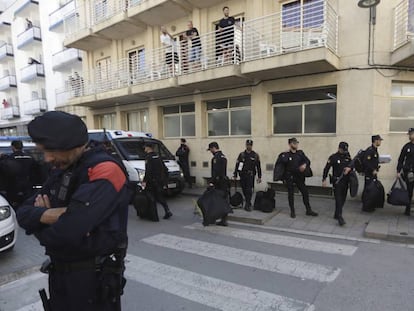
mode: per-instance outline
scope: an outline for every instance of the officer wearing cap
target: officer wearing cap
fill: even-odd
[[[305,184],[305,177],[306,171],[310,171],[310,161],[303,151],[298,149],[299,141],[295,138],[290,138],[288,141],[289,147],[289,151],[283,153],[279,155],[280,163],[285,164],[285,169],[284,180],[287,186],[288,190],[288,197],[291,214],[290,212],[291,218],[296,218],[294,203],[294,186],[296,185],[301,193],[303,198],[303,202],[306,208],[306,216],[318,216],[318,213],[314,212],[310,206],[309,197],[309,193],[307,188]]]
[[[410,128],[408,131],[409,141],[402,149],[398,160],[397,171],[397,177],[403,177],[407,185],[407,189],[409,193],[410,202],[412,200],[414,185],[414,128]],[[405,215],[410,216],[411,210],[411,204],[406,206]]]
[[[245,205],[244,209],[247,211],[251,211],[251,201],[254,187],[255,177],[257,173],[258,178],[257,182],[261,183],[262,174],[261,167],[260,158],[258,154],[253,150],[253,141],[249,139],[246,142],[246,150],[240,153],[237,159],[233,177],[235,180],[239,174],[240,178],[240,181],[244,197],[245,197]]]
[[[180,166],[182,170],[184,177],[185,181],[187,182],[190,189],[192,188],[192,181],[190,173],[190,169],[189,160],[190,149],[187,144],[187,142],[185,138],[181,138],[180,142],[182,143],[180,145],[176,152],[176,156],[178,157],[178,163]]]
[[[128,205],[131,198],[131,193],[127,186],[127,177],[122,166],[102,149],[91,149],[87,148],[88,136],[86,125],[78,116],[56,111],[52,111],[36,118],[28,124],[28,131],[38,149],[44,152],[44,158],[54,169],[40,192],[23,203],[16,212],[19,225],[24,228],[27,234],[33,234],[46,249],[46,254],[50,256],[51,263],[43,268],[49,273],[49,287],[50,299],[43,301],[51,310],[68,311],[82,311],[121,310],[120,300],[125,282],[123,276],[127,242],[127,227]]]
[[[166,201],[164,194],[165,189],[168,183],[168,169],[165,165],[161,157],[154,150],[154,144],[151,142],[146,142],[144,146],[146,154],[145,163],[145,175],[143,181],[143,187],[151,193],[155,201],[161,204],[165,212],[164,219],[170,219],[173,215],[169,208],[168,204]]]
[[[220,149],[217,142],[211,142],[208,146],[207,152],[208,151],[212,152],[213,157],[211,161],[211,174],[210,185],[216,189],[221,190],[225,193],[227,198],[229,195],[229,180],[227,176],[227,160],[225,156]],[[225,216],[216,225],[227,226],[227,216]]]
[[[341,142],[338,147],[338,151],[330,156],[323,171],[323,178],[322,183],[325,188],[327,185],[326,181],[329,172],[332,167],[333,171],[332,182],[333,186],[335,199],[335,210],[334,217],[338,222],[341,227],[345,224],[342,214],[343,207],[346,200],[349,182],[349,174],[352,170],[352,166],[353,166],[351,157],[348,151],[348,143],[344,142]]]

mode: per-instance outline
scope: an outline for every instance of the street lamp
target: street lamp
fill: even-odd
[[[362,8],[371,8],[377,6],[380,2],[382,0],[359,0],[358,2],[358,6]]]

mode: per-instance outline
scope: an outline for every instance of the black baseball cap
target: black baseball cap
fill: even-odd
[[[253,145],[253,140],[249,139],[247,140],[246,141],[246,145]]]
[[[410,134],[414,132],[414,128],[409,128],[408,130],[408,134]]]
[[[379,135],[375,135],[373,136],[372,137],[372,142],[374,142],[378,140],[381,140],[382,142],[383,138]]]
[[[292,138],[288,139],[288,141],[289,144],[293,143],[297,144],[300,142],[295,138]]]
[[[349,146],[347,142],[340,142],[339,145],[339,149],[341,149],[345,151],[348,151],[348,148]]]
[[[79,116],[60,111],[49,111],[40,116],[37,117],[28,124],[28,132],[33,141],[34,142],[43,146],[47,150],[56,150],[61,151],[70,150],[85,145],[88,141],[88,133],[86,125]]]
[[[186,139],[185,138],[181,138],[181,140],[179,140],[183,143],[186,143]]]
[[[213,148],[219,149],[219,146],[217,142],[211,142],[210,144],[209,142],[208,149],[206,150],[211,150],[209,149]]]

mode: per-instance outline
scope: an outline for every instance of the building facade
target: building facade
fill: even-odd
[[[187,138],[191,151],[192,173],[200,184],[210,173],[210,155],[205,151],[209,141],[217,141],[229,159],[229,176],[247,137],[254,139],[254,148],[261,156],[265,179],[270,181],[275,157],[287,148],[287,139],[293,135],[300,140],[301,146],[311,159],[315,176],[309,182],[316,185],[321,183],[322,170],[328,156],[335,151],[340,141],[348,141],[352,154],[370,145],[372,134],[381,134],[385,139],[380,151],[393,157],[392,163],[382,165],[381,176],[386,183],[390,183],[395,175],[396,161],[408,128],[414,126],[414,45],[412,38],[414,31],[414,0],[383,0],[374,10],[357,7],[357,1],[326,0],[74,0],[68,3],[72,9],[63,12],[64,44],[66,48],[84,50],[81,73],[64,85],[59,109],[74,111],[75,107],[87,107],[86,118],[89,127],[151,132],[155,137],[162,139],[171,150],[175,150],[181,137]],[[228,6],[236,24],[223,28],[219,27],[223,14],[223,6]],[[200,40],[192,40],[186,36],[189,20],[198,29]],[[161,26],[165,26],[173,40],[161,42]]]
[[[46,111],[51,110],[66,104],[70,96],[67,85],[75,77],[77,73],[82,71],[82,51],[63,47],[64,36],[63,19],[66,13],[73,10],[73,2],[54,0],[45,1],[23,0],[13,1],[1,0],[2,7],[0,17],[0,99],[2,103],[1,110],[0,135],[22,135],[27,133],[26,125],[33,117]],[[80,107],[70,109],[81,115],[85,115],[84,108]]]

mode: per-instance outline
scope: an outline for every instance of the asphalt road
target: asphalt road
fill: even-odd
[[[282,233],[276,231],[233,224],[227,228],[213,226],[206,228],[200,226],[199,216],[193,214],[193,198],[180,197],[169,200],[174,216],[171,220],[154,223],[138,220],[131,208],[129,226],[129,246],[127,262],[127,285],[123,301],[123,311],[154,311],[255,310],[266,310],[377,311],[405,311],[414,310],[414,249],[391,243],[373,243],[328,239]],[[27,273],[14,282],[0,285],[0,311],[15,311],[40,310],[37,294],[38,289],[47,285],[45,276],[32,270],[26,270]],[[20,269],[26,269],[39,264],[42,258],[42,250],[35,240],[21,234],[14,251],[0,255],[0,271],[2,276]]]

